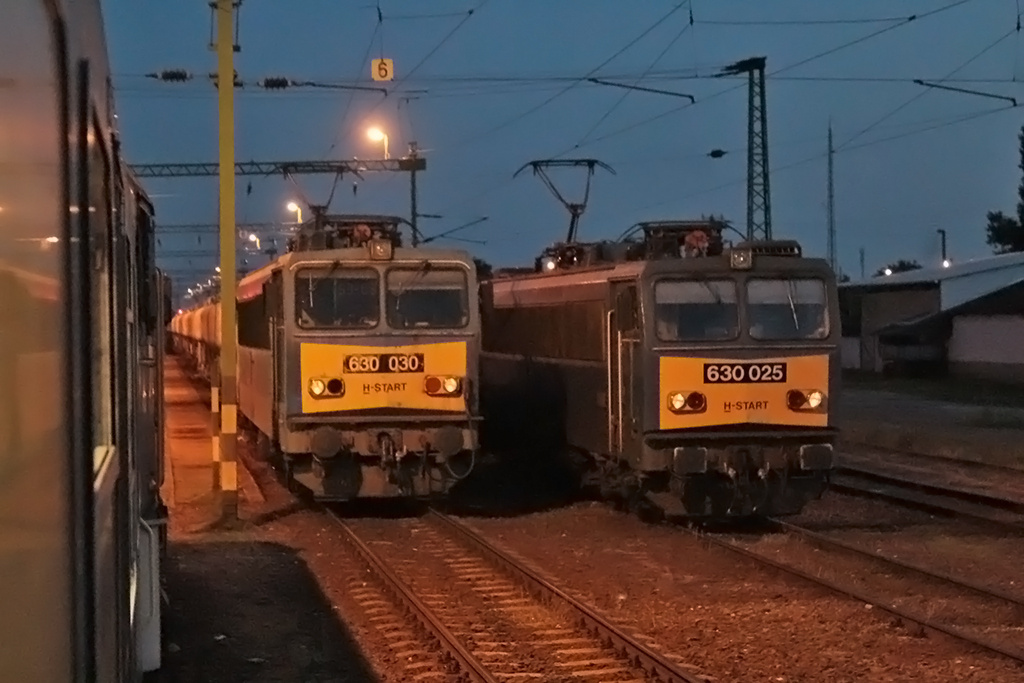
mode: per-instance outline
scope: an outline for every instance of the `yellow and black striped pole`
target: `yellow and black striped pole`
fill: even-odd
[[[214,448],[214,481],[219,492],[223,521],[230,522],[238,519],[238,504],[236,450],[237,412],[237,344],[235,294],[236,290],[235,221],[234,78],[233,58],[235,49],[233,30],[236,0],[216,0],[216,14],[219,118],[220,252],[221,351],[220,355],[219,448]],[[213,410],[217,410],[217,392],[214,388]]]

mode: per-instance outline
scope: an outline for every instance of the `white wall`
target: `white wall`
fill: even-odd
[[[948,348],[948,360],[953,363],[995,363],[1024,365],[1024,316],[999,315],[995,316],[956,316],[953,320],[953,328]]]
[[[841,367],[844,369],[860,369],[861,365],[861,341],[860,337],[843,337],[841,341]]]

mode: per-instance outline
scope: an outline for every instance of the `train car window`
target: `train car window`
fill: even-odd
[[[260,294],[247,301],[238,301],[237,308],[238,343],[242,346],[253,348],[270,349],[269,331],[267,325],[265,288]]]
[[[616,299],[616,317],[618,329],[623,332],[635,331],[638,327],[639,321],[638,311],[637,292],[636,288],[631,286],[619,292]]]
[[[731,280],[703,280],[661,280],[655,284],[654,293],[655,304],[654,315],[658,339],[664,341],[698,341],[735,339],[739,333],[737,294],[736,283]]]
[[[89,147],[89,200],[87,221],[93,270],[91,300],[92,328],[93,408],[93,427],[94,447],[109,446],[114,441],[113,428],[113,353],[112,342],[115,337],[111,313],[113,306],[112,258],[111,249],[113,239],[109,206],[111,166],[99,123],[94,119],[89,123],[92,130],[92,141]],[[94,467],[98,469],[102,463],[103,450],[97,447],[94,451]]]
[[[396,329],[427,328],[464,328],[469,322],[468,286],[465,269],[433,267],[427,261],[421,266],[413,268],[393,268],[387,272],[387,318],[389,326]]]
[[[296,323],[302,329],[324,328],[363,329],[376,327],[380,321],[379,300],[379,273],[372,269],[303,269],[297,272],[295,278],[295,301]]]
[[[829,335],[829,329],[824,282],[819,278],[763,279],[750,279],[747,284],[747,310],[750,334],[754,339],[769,340],[823,339]]]

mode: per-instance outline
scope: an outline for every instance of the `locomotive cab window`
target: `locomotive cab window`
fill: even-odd
[[[389,269],[386,277],[387,295],[386,300],[388,325],[395,329],[417,329],[458,328],[465,327],[469,321],[468,288],[464,269],[432,266],[428,261],[417,267]]]
[[[739,328],[736,284],[731,280],[663,280],[656,283],[654,290],[654,315],[658,338],[663,341],[700,341],[733,339],[738,336]]]
[[[747,281],[747,313],[751,337],[761,340],[825,339],[829,333],[825,288],[824,282],[818,278],[758,279]]]
[[[295,274],[295,299],[296,321],[299,327],[304,329],[321,328],[361,329],[375,327],[379,322],[379,276],[377,271],[370,269],[325,268],[321,269],[303,269]]]

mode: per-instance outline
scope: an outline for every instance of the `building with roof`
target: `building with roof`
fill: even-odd
[[[1011,253],[934,268],[914,270],[840,285],[840,305],[843,329],[843,368],[873,372],[946,372],[950,374],[1024,383],[1024,253]]]

